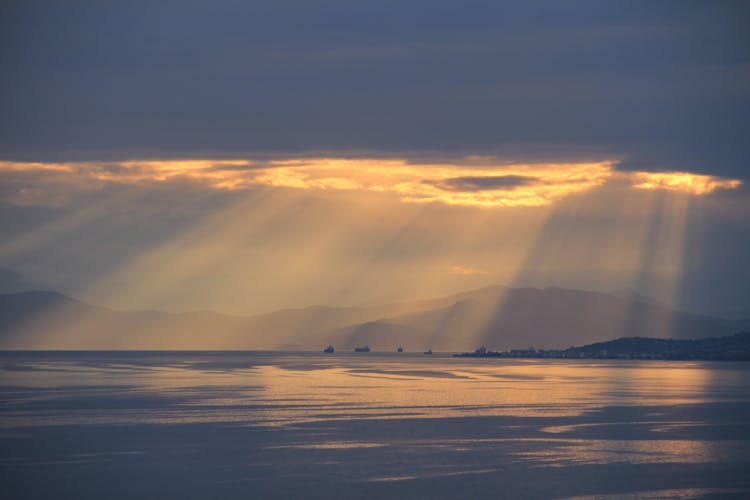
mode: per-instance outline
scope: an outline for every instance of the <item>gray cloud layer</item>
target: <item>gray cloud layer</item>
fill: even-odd
[[[504,175],[500,176],[487,176],[483,177],[471,176],[453,177],[435,184],[442,189],[452,191],[477,191],[497,189],[510,189],[535,183],[538,179],[533,177],[514,175]]]
[[[744,2],[393,2],[373,1],[141,2],[132,0],[125,2],[7,2],[1,7],[0,52],[4,76],[0,84],[0,155],[9,158],[101,158],[105,156],[192,155],[208,152],[391,151],[456,154],[491,153],[516,159],[542,156],[587,157],[598,154],[625,158],[622,168],[677,169],[747,178],[746,159],[750,154],[745,120],[750,110],[750,7]]]

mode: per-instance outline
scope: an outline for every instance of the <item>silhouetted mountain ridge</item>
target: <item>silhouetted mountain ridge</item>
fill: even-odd
[[[707,360],[750,361],[750,332],[741,332],[730,336],[685,340],[638,337],[627,337],[559,350],[541,349],[515,349],[507,351],[490,351],[483,346],[473,351],[454,355],[454,357],[495,358],[610,359],[693,360]]]
[[[686,340],[664,339],[637,337],[626,337],[574,348],[574,352],[596,352],[605,353],[609,356],[620,357],[624,355],[645,355],[654,354],[673,359],[686,359],[690,358],[715,359],[750,359],[750,332],[740,332],[730,336]]]
[[[542,289],[490,286],[435,299],[356,307],[314,306],[296,309],[285,309],[255,316],[231,316],[210,311],[171,313],[156,311],[121,311],[92,305],[56,292],[26,292],[0,295],[0,349],[34,348],[45,349],[263,349],[286,348],[317,349],[330,343],[344,349],[367,343],[375,349],[391,350],[401,343],[407,350],[420,351],[429,347],[438,350],[462,350],[484,344],[493,349],[503,349],[534,345],[556,348],[592,343],[619,337],[656,337],[695,338],[727,335],[750,328],[750,321],[736,321],[676,311],[647,299],[553,287]]]

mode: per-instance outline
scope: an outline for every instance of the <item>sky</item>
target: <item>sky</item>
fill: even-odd
[[[733,317],[750,316],[750,172],[747,116],[750,109],[750,8],[746,2],[610,1],[533,2],[241,1],[56,2],[5,1],[0,8],[0,291],[50,288],[108,307],[177,310],[209,309],[241,315],[313,304],[348,305],[432,297],[492,284],[512,286],[556,286],[605,291],[632,289],[678,308]]]

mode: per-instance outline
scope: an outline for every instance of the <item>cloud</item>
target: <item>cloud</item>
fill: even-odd
[[[167,0],[161,8],[136,0],[129,2],[82,2],[38,8],[34,2],[3,2],[0,50],[5,75],[0,83],[0,153],[5,158],[98,160],[115,149],[130,157],[173,156],[253,155],[262,152],[351,151],[435,151],[460,155],[475,152],[541,161],[539,151],[554,150],[558,161],[573,161],[559,153],[572,151],[607,158],[626,157],[635,170],[658,168],[745,179],[750,142],[745,140],[750,90],[750,53],[747,41],[748,5],[742,2],[659,3],[635,1],[613,6],[598,1],[548,2],[461,2],[438,0],[393,3],[385,10],[380,1],[334,2],[234,2],[218,0],[209,13],[201,2]]]
[[[591,190],[610,182],[620,182],[637,189],[681,191],[692,195],[706,195],[721,189],[736,189],[742,181],[684,172],[625,172],[617,170],[613,161],[578,163],[512,164],[493,163],[488,159],[466,158],[464,162],[442,163],[413,163],[403,159],[383,158],[288,158],[271,160],[223,159],[130,160],[121,162],[40,163],[0,162],[4,188],[0,193],[4,201],[21,205],[63,204],[66,198],[110,185],[147,186],[187,184],[193,189],[239,191],[260,188],[281,188],[326,191],[360,191],[393,196],[407,203],[439,203],[456,206],[495,207],[527,207],[548,205],[564,198]]]
[[[213,189],[233,191],[263,187],[296,189],[365,191],[395,196],[407,203],[440,203],[451,205],[493,207],[510,206],[541,206],[602,184],[613,175],[611,162],[569,164],[503,165],[448,163],[416,164],[400,159],[336,158],[294,158],[256,162],[245,160],[208,159],[168,160],[131,160],[116,164],[95,162],[56,164],[0,162],[0,172],[23,177],[15,180],[19,187],[7,201],[23,204],[34,204],[35,198],[44,204],[47,190],[53,187],[67,186],[74,192],[107,184],[145,185],[158,183],[191,182]]]
[[[434,184],[440,188],[449,191],[476,191],[506,189],[511,189],[521,186],[534,184],[538,179],[534,177],[515,175],[505,175],[501,176],[487,176],[483,177],[479,176],[468,176],[451,178],[440,181]]]
[[[707,175],[702,175],[685,172],[634,172],[630,174],[633,187],[638,189],[657,190],[666,190],[686,192],[695,195],[702,195],[711,193],[717,190],[726,189],[736,189],[743,183],[737,179],[725,179]]]

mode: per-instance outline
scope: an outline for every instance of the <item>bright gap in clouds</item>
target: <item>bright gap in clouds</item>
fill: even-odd
[[[125,162],[47,163],[0,162],[0,176],[5,179],[4,201],[17,205],[45,205],[57,208],[60,217],[0,243],[0,258],[5,265],[44,278],[59,272],[59,284],[77,280],[78,297],[114,307],[167,309],[173,311],[207,308],[241,314],[314,304],[345,305],[431,297],[493,284],[516,286],[564,286],[607,291],[626,286],[652,292],[669,303],[677,299],[682,270],[684,226],[689,203],[717,190],[738,188],[740,181],[696,174],[618,171],[613,162],[522,164],[492,164],[492,160],[467,158],[465,162],[418,164],[399,159],[299,158],[256,162],[242,159],[133,160]],[[219,200],[208,210],[198,211],[176,226],[164,215],[181,203],[193,206],[203,194]]]
[[[678,191],[696,195],[708,194],[721,189],[733,189],[740,186],[740,180],[683,172],[625,172],[616,170],[614,161],[578,163],[512,164],[475,164],[469,158],[465,164],[451,163],[416,164],[399,159],[298,158],[282,160],[258,161],[238,159],[133,160],[121,162],[45,163],[0,162],[0,173],[26,176],[33,187],[21,190],[9,201],[21,204],[45,204],[45,184],[55,183],[58,189],[85,190],[89,184],[188,181],[218,190],[240,190],[266,186],[297,189],[364,191],[391,194],[408,203],[442,203],[448,205],[490,207],[540,206],[614,182],[622,182],[636,189]]]

